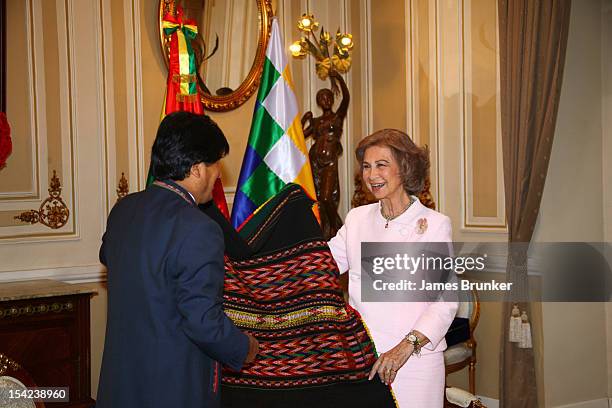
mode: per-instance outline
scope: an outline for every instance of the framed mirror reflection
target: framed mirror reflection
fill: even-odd
[[[162,21],[167,12],[176,15],[180,7],[183,11],[183,20],[191,20],[197,25],[198,31],[196,38],[190,42],[196,56],[198,90],[205,109],[216,111],[226,111],[234,109],[243,104],[257,89],[263,66],[272,17],[271,0],[161,0],[159,6],[159,22],[160,40],[166,64],[168,64],[168,44],[163,32]]]

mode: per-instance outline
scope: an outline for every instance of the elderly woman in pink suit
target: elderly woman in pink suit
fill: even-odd
[[[383,382],[391,385],[400,408],[443,408],[445,372],[443,352],[446,348],[444,337],[455,315],[458,306],[456,302],[361,302],[361,242],[451,242],[451,223],[449,217],[423,206],[416,196],[423,189],[429,170],[428,151],[415,145],[406,133],[392,129],[385,129],[376,132],[362,140],[356,150],[356,156],[361,165],[363,179],[368,189],[380,201],[376,203],[355,208],[348,213],[343,226],[328,244],[341,272],[349,272],[349,304],[359,311],[373,338],[379,357],[370,374],[371,380],[377,372]]]

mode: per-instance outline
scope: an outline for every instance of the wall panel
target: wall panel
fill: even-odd
[[[464,131],[464,169],[463,173],[465,189],[464,198],[464,225],[465,229],[476,228],[505,229],[505,221],[503,187],[503,172],[501,142],[501,130],[499,120],[498,64],[497,35],[497,16],[496,3],[488,0],[465,0],[462,12],[463,18],[463,57],[464,109],[463,113]]]
[[[34,31],[32,23],[32,4],[21,0],[8,0],[7,5],[7,33],[11,33],[10,38],[7,42],[6,56],[7,60],[7,114],[12,130],[12,138],[21,141],[13,144],[13,152],[7,163],[6,167],[0,171],[0,199],[4,201],[11,199],[19,200],[38,199],[40,191],[39,187],[38,144],[37,120],[34,101],[37,95],[33,80],[33,62],[35,58],[33,45],[34,39]]]
[[[17,54],[14,59],[9,59],[7,84],[22,86],[9,90],[7,108],[9,121],[17,132],[13,136],[16,155],[10,157],[6,168],[0,172],[1,185],[0,206],[3,222],[0,226],[0,240],[29,239],[45,239],[55,236],[75,236],[77,211],[73,204],[75,199],[74,114],[74,99],[72,85],[75,74],[73,62],[74,57],[69,50],[74,40],[71,34],[71,4],[67,1],[44,2],[32,0],[23,2],[7,2],[7,10],[13,19],[8,23],[16,27],[8,27],[9,32],[18,32],[23,28],[21,55]],[[39,211],[45,199],[51,194],[47,192],[52,180],[54,171],[61,185],[61,196],[70,213],[67,223],[60,228],[52,229],[42,224],[23,221],[27,219],[34,221],[32,210]],[[37,191],[10,192],[17,185],[33,185],[32,181],[37,179]],[[12,95],[18,95],[14,105]],[[14,217],[24,215],[20,221]]]
[[[450,216],[453,221],[455,239],[503,240],[506,232],[503,187],[503,169],[499,121],[498,64],[496,10],[496,2],[489,0],[404,0],[405,33],[406,86],[406,127],[418,144],[429,146],[431,162],[431,190],[439,210]],[[373,49],[380,46],[379,42],[372,45]],[[402,8],[397,4],[396,11]]]
[[[22,157],[16,164],[33,170],[20,172],[21,182],[31,182],[32,174],[39,174],[38,193],[25,197],[8,197],[5,193],[0,198],[0,281],[46,277],[58,277],[67,280],[100,279],[102,268],[96,258],[105,217],[103,210],[103,149],[101,88],[101,80],[96,68],[100,60],[100,48],[96,46],[99,39],[97,30],[98,18],[96,2],[68,0],[29,0],[24,2],[8,1],[7,7],[15,18],[12,23],[23,27],[27,46],[22,52],[26,62],[20,72],[23,88],[20,92],[28,96],[25,104],[12,105],[12,97],[7,98],[9,119],[19,133],[13,135],[13,143],[17,150],[35,148],[30,159]],[[61,185],[61,196],[69,211],[67,223],[59,228],[51,228],[39,222],[33,224],[13,218],[30,210],[38,210],[47,198],[54,171]],[[0,189],[3,193],[11,192],[2,182]],[[0,181],[11,174],[1,170]],[[17,79],[9,77],[7,82],[12,83]],[[20,157],[10,156],[9,164],[15,159]]]

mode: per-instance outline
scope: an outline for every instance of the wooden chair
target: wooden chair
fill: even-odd
[[[475,395],[475,368],[477,360],[476,357],[476,341],[474,337],[474,332],[478,323],[480,314],[480,305],[477,292],[473,289],[470,301],[460,302],[459,308],[457,312],[457,317],[462,317],[469,318],[469,326],[470,336],[468,340],[452,346],[448,348],[444,351],[444,355],[446,370],[446,375],[456,372],[468,367],[469,379],[469,392]]]
[[[18,363],[4,354],[0,353],[0,389],[7,392],[9,389],[20,390],[36,387],[35,383],[27,371]],[[0,406],[8,408],[14,407],[45,408],[44,402],[37,402],[20,399],[2,401],[3,398],[8,398],[8,394],[0,393]]]

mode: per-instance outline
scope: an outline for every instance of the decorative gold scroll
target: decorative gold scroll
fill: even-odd
[[[129,192],[129,185],[127,180],[123,172],[122,171],[121,177],[119,181],[118,186],[116,190],[118,198],[117,197],[117,202],[119,201],[126,196]]]
[[[40,223],[52,229],[58,229],[64,226],[68,221],[70,212],[67,206],[61,196],[61,183],[54,170],[48,191],[50,196],[43,201],[38,210],[30,210],[22,213],[14,218],[26,223],[35,224]]]
[[[1,353],[0,354],[0,375],[4,375],[6,373],[10,370],[12,371],[16,371],[20,369],[21,367],[19,364],[7,356]]]

